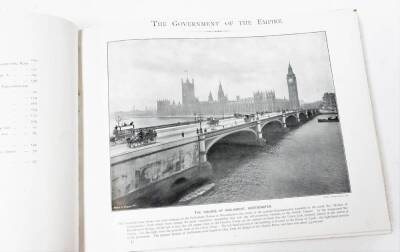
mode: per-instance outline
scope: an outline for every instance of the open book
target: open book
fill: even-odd
[[[2,251],[131,251],[206,246],[388,233],[390,228],[380,160],[363,58],[356,12],[350,9],[328,13],[267,17],[196,19],[156,19],[80,30],[74,24],[58,18],[36,15],[2,16],[0,24],[4,36],[0,43],[0,95],[1,109],[0,132],[0,162],[3,173],[1,186],[1,231],[9,236],[1,239]]]

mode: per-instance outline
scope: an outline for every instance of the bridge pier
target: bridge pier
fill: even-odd
[[[261,146],[266,144],[266,139],[263,138],[262,131],[261,121],[259,120],[257,120],[257,128],[256,126],[257,134],[257,141],[258,145],[262,145]]]
[[[297,112],[296,114],[297,122],[300,123],[301,122],[300,117],[300,112]]]
[[[282,120],[283,128],[287,128],[286,119],[286,117],[284,113],[282,116]]]
[[[262,139],[262,129],[260,120],[258,120],[257,123],[257,133],[258,139]]]
[[[199,151],[200,163],[207,162],[206,149],[205,139],[205,135],[204,134],[200,134],[199,137]]]

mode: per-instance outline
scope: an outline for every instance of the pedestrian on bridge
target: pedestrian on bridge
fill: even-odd
[[[183,133],[182,131],[181,136],[184,137],[184,132]]]

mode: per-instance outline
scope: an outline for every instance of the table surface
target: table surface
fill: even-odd
[[[394,233],[388,235],[309,240],[223,247],[192,249],[190,251],[320,251],[400,251],[399,206],[400,197],[399,192],[399,149],[400,138],[399,134],[400,100],[399,84],[400,54],[400,20],[398,16],[400,9],[400,0],[305,0],[301,1],[291,0],[274,1],[270,0],[256,0],[236,1],[222,0],[218,1],[208,0],[156,0],[150,1],[136,0],[0,0],[0,11],[29,11],[53,15],[69,19],[82,28],[90,26],[106,24],[113,21],[152,17],[238,16],[275,15],[280,13],[327,10],[350,8],[358,10],[370,89],[377,129],[378,140],[380,145],[391,218]],[[185,249],[177,251],[189,251]]]

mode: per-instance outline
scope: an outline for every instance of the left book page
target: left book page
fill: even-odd
[[[2,173],[0,187],[1,204],[0,215],[0,251],[77,251],[78,245],[78,103],[77,97],[78,81],[78,28],[68,21],[48,16],[20,14],[16,15],[2,14],[0,18],[0,30],[3,35],[0,41],[0,162]]]

